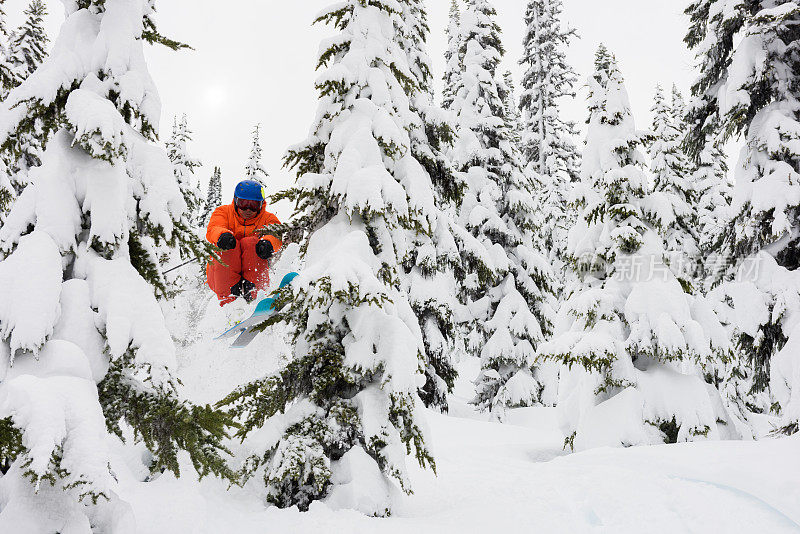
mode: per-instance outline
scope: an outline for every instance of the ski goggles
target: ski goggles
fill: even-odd
[[[237,198],[235,202],[237,209],[244,211],[250,211],[257,212],[261,210],[262,202],[260,201]]]

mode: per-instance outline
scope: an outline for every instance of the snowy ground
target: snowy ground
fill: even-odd
[[[335,511],[317,502],[308,513],[266,507],[256,486],[226,490],[226,485],[216,480],[197,481],[165,475],[146,485],[136,479],[136,459],[118,459],[122,497],[132,503],[140,533],[222,533],[307,532],[390,533],[553,532],[588,533],[649,532],[800,533],[800,436],[751,442],[716,442],[624,449],[600,449],[568,456],[562,449],[563,440],[552,409],[531,408],[513,411],[506,423],[489,422],[465,405],[471,389],[467,378],[477,374],[477,362],[470,360],[461,363],[462,379],[457,387],[450,416],[428,413],[439,476],[417,469],[412,472],[415,494],[401,499],[395,506],[392,518],[372,519],[353,511]],[[191,396],[198,401],[214,401],[238,383],[273,369],[286,349],[277,336],[264,335],[249,350],[227,350],[223,344],[206,339],[183,354],[180,374]],[[224,318],[212,309],[216,324]],[[133,469],[123,469],[123,461]]]

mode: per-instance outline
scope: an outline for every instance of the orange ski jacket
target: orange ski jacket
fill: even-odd
[[[280,222],[276,216],[262,208],[258,215],[246,221],[238,215],[233,202],[231,204],[223,205],[215,209],[209,220],[206,237],[209,242],[216,245],[221,235],[227,232],[232,233],[238,241],[245,237],[254,235],[255,230],[261,227],[272,224],[279,224]],[[261,237],[271,242],[276,253],[281,247],[283,243],[276,237],[270,235]]]

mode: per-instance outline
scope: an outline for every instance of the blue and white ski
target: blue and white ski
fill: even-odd
[[[274,311],[273,307],[275,299],[271,298],[266,298],[259,302],[251,316],[238,323],[216,338],[214,339],[223,339],[238,336],[230,348],[243,348],[249,345],[250,343],[260,332],[252,330],[254,327],[261,324],[269,318]],[[291,272],[284,276],[280,284],[279,290],[289,285],[299,273]]]

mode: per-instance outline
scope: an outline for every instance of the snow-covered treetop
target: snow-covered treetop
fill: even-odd
[[[6,15],[1,1],[0,3],[0,96],[5,97],[7,93],[13,86],[13,82],[14,78],[12,69],[8,57],[8,42],[9,34],[7,28]]]
[[[468,9],[461,15],[462,52],[471,56],[466,66],[477,63],[494,76],[505,52],[500,38],[501,30],[496,20],[497,11],[488,0],[467,0]]]
[[[418,163],[411,163],[409,132],[422,125],[419,115],[413,111],[410,96],[420,91],[417,74],[410,67],[403,37],[413,35],[402,18],[404,7],[403,2],[387,1],[372,2],[366,9],[357,0],[350,0],[327,8],[316,19],[321,22],[330,22],[342,32],[322,43],[319,64],[329,66],[316,82],[323,99],[321,106],[329,109],[327,115],[318,117],[308,141],[290,149],[286,162],[291,165],[297,164],[300,177],[296,192],[326,191],[327,201],[352,217],[359,214],[364,220],[387,226],[386,230],[400,225],[420,228],[429,231],[435,217],[433,198],[430,189],[411,187],[419,172]],[[353,138],[367,135],[374,137],[379,147],[394,163],[388,163],[388,168],[377,173],[366,188],[363,176],[352,173],[367,162],[377,165],[366,138],[357,144]],[[397,265],[406,251],[392,247],[381,247],[390,265]],[[399,183],[391,174],[407,164],[413,165],[402,173],[411,172],[406,178],[410,183]],[[393,75],[364,77],[364,70],[375,72],[375,68],[390,69]],[[399,37],[391,43],[377,36],[390,32]],[[307,221],[301,225],[307,230],[314,230],[318,223]],[[339,153],[346,150],[348,154],[353,150],[353,158],[342,159]],[[377,131],[369,132],[364,127],[374,123]],[[357,21],[351,19],[355,9],[360,13]],[[300,209],[310,215],[315,209]],[[388,20],[391,28],[380,28]],[[397,109],[392,114],[387,111],[393,106]]]
[[[554,176],[559,173],[565,174],[569,180],[577,179],[577,150],[571,138],[576,134],[573,123],[561,119],[558,107],[559,100],[565,97],[574,97],[577,77],[573,68],[566,61],[566,50],[577,34],[574,29],[564,27],[561,21],[563,6],[561,0],[530,0],[525,14],[526,32],[523,42],[525,48],[519,64],[525,66],[520,103],[524,116],[523,148],[525,157],[539,175]]]
[[[431,59],[427,53],[425,46],[430,31],[427,20],[428,16],[425,7],[424,0],[404,0],[401,2],[404,24],[396,29],[402,41],[401,46],[407,53],[409,68],[413,73],[419,89],[418,93],[425,94],[429,99],[433,96]]]
[[[510,91],[497,71],[504,53],[500,37],[500,29],[496,21],[496,9],[486,0],[468,0],[467,8],[461,16],[461,53],[464,59],[464,70],[455,89],[455,97],[451,109],[457,114],[459,125],[459,140],[453,155],[457,168],[465,169],[472,165],[480,165],[487,169],[492,166],[506,176],[511,168],[502,169],[503,164],[512,161],[514,149],[511,142],[512,133],[510,121],[506,111]]]
[[[636,129],[624,81],[613,55],[601,44],[596,55],[595,71],[588,81],[590,116],[581,170],[581,183],[575,186],[572,199],[582,210],[582,218],[591,228],[579,224],[571,228],[568,253],[576,260],[579,270],[593,271],[598,268],[605,269],[603,265],[612,266],[618,253],[630,254],[638,250],[643,243],[643,235],[647,228],[640,202],[648,190],[648,179],[644,169],[645,160],[640,148],[645,137]]]
[[[200,207],[200,197],[198,193],[198,184],[195,174],[195,170],[203,165],[199,159],[190,156],[187,145],[192,139],[192,132],[189,128],[187,115],[183,114],[179,122],[176,116],[173,121],[173,127],[170,140],[166,144],[169,158],[173,165],[176,179],[189,211],[190,221],[196,221]]]
[[[632,117],[629,99],[622,75],[618,67],[615,56],[601,42],[595,55],[595,70],[588,82],[589,95],[588,96],[590,117],[589,123],[596,119],[600,124],[619,125],[629,130],[633,129]]]
[[[442,202],[458,202],[463,186],[453,172],[451,164],[446,154],[453,141],[455,127],[451,115],[442,111],[440,107],[434,104],[431,60],[427,52],[427,40],[430,32],[427,21],[427,13],[423,0],[405,0],[401,2],[403,24],[396,29],[401,49],[406,53],[410,70],[414,77],[415,90],[409,95],[411,112],[409,118],[412,122],[409,129],[412,153],[428,173],[436,191]]]
[[[10,38],[7,54],[0,52],[0,69],[7,85],[0,90],[0,96],[5,97],[10,89],[19,85],[33,73],[46,57],[46,49],[49,42],[43,26],[43,17],[46,13],[44,5],[40,0],[33,0],[25,12],[26,18],[24,22]],[[28,182],[29,169],[41,165],[41,157],[46,138],[46,134],[43,121],[38,119],[33,127],[24,132],[17,132],[1,147],[10,180],[17,195],[21,193]]]
[[[624,138],[635,135],[636,131],[631,111],[629,99],[622,75],[617,66],[616,60],[602,43],[596,53],[595,71],[588,81],[588,97],[590,116],[588,123],[596,127],[587,136],[587,145],[583,155],[582,170],[582,181],[591,181],[595,171],[608,168],[611,162],[607,163],[601,160],[599,150],[617,152],[621,156],[632,155],[625,151],[626,146],[609,146],[610,139],[606,139],[606,135],[620,136]],[[619,161],[614,163],[623,164],[627,162]]]
[[[690,200],[692,196],[692,186],[689,179],[690,166],[680,147],[684,133],[680,128],[679,115],[673,106],[669,104],[665,98],[662,87],[658,85],[654,99],[654,103],[651,109],[653,116],[652,132],[654,137],[649,149],[651,156],[651,165],[654,175],[654,187],[656,191],[676,191]]]
[[[257,181],[263,185],[266,185],[266,181],[269,176],[262,163],[263,150],[260,141],[260,124],[256,124],[252,134],[252,144],[251,149],[245,169],[245,176],[249,179]]]
[[[15,85],[19,84],[35,71],[45,58],[49,41],[44,28],[43,18],[47,13],[44,3],[40,0],[33,0],[24,12],[26,16],[25,22],[14,34],[9,45],[9,59],[14,71]]]
[[[203,226],[207,225],[208,222],[213,211],[222,204],[222,179],[220,167],[214,167],[213,173],[209,180],[208,189],[201,218],[199,224]]]
[[[458,0],[451,0],[449,15],[449,22],[446,30],[447,42],[447,48],[445,52],[445,57],[446,65],[444,79],[442,107],[449,110],[452,104],[459,78],[463,69],[463,56],[461,52],[462,37],[461,30],[461,18]]]
[[[674,122],[677,128],[685,135],[688,128],[686,121],[686,113],[687,109],[685,99],[677,85],[673,83],[672,88],[672,114]]]
[[[5,52],[5,41],[8,37],[8,32],[7,28],[6,15],[2,4],[6,1],[0,2],[0,37],[3,37],[0,40],[0,51]]]
[[[660,83],[656,88],[651,111],[653,114],[653,133],[657,135],[660,131],[667,139],[673,140],[677,138],[680,132],[677,129],[673,121],[673,110],[665,98],[664,91]]]
[[[662,88],[658,85],[654,99],[652,131],[652,137],[648,145],[654,189],[644,201],[644,208],[664,239],[669,264],[688,289],[696,272],[696,262],[699,254],[697,228],[696,192],[691,177],[692,167],[681,146],[685,133],[682,111],[682,97],[674,87],[671,102],[666,101]]]

